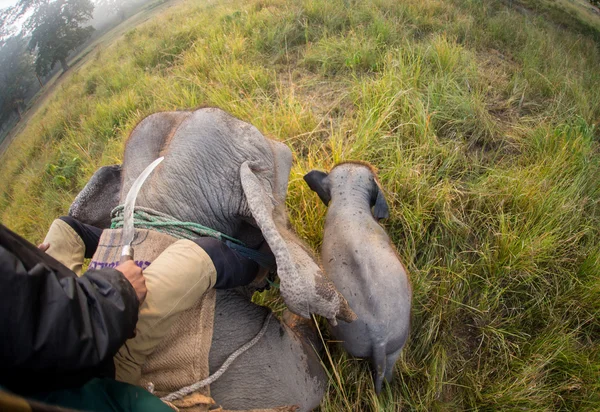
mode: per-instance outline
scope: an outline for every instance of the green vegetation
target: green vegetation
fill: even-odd
[[[359,159],[376,165],[393,214],[384,224],[411,274],[414,295],[412,333],[396,371],[396,381],[377,399],[366,362],[349,358],[332,342],[323,361],[331,376],[329,393],[322,403],[322,410],[599,410],[600,404],[600,45],[596,29],[576,30],[522,3],[473,0],[375,0],[368,2],[345,0],[254,0],[196,5],[188,1],[131,30],[112,45],[92,52],[84,66],[73,73],[40,109],[2,158],[0,169],[0,216],[5,224],[37,243],[54,217],[66,213],[71,200],[99,166],[119,162],[126,137],[140,119],[153,112],[214,105],[256,125],[265,134],[286,142],[295,152],[288,202],[296,230],[316,249],[320,245],[325,207],[300,179],[312,168],[327,170],[340,160]],[[268,295],[261,298],[277,305],[276,296]]]
[[[2,53],[0,53],[0,127],[15,111],[20,116],[25,104],[28,89],[34,81],[32,63],[32,58],[27,51],[27,41],[20,36],[15,36],[6,40],[2,46]]]
[[[35,65],[36,73],[40,76],[45,76],[51,71],[56,63],[60,62],[64,73],[69,67],[66,61],[71,51],[84,44],[91,35],[94,29],[92,26],[82,27],[92,16],[94,6],[91,0],[60,0],[51,2],[42,2],[37,5],[27,24],[31,30],[31,38],[29,44],[30,49],[37,51]],[[32,1],[33,5],[38,2]]]

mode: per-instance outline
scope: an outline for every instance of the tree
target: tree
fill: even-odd
[[[27,42],[20,36],[15,36],[4,40],[4,43],[0,49],[0,122],[4,122],[14,111],[21,119],[21,111],[25,104],[25,100],[28,91],[34,82],[32,57],[27,51]]]
[[[100,0],[97,2],[99,7],[106,7],[109,12],[118,16],[121,21],[125,20],[127,9],[131,1],[125,0]]]
[[[34,12],[28,21],[26,25],[31,34],[31,39],[29,43],[29,49],[37,51],[35,62],[35,70],[38,75],[43,76],[52,70],[54,64],[60,61],[63,71],[67,71],[69,67],[66,60],[70,52],[85,42],[90,36],[94,29],[90,26],[86,27],[80,27],[91,18],[94,6],[90,0],[36,0],[31,0],[36,2]]]

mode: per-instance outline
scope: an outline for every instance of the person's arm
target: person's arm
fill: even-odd
[[[114,269],[87,272],[81,277],[60,275],[48,265],[40,264],[26,269],[22,261],[4,247],[0,245],[0,329],[2,336],[0,343],[0,369],[10,369],[70,371],[94,367],[113,356],[127,339],[133,336],[138,314],[139,303],[134,288],[121,272]]]

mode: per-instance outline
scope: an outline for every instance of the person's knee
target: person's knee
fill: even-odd
[[[258,271],[258,264],[250,259],[244,257],[238,252],[230,248],[220,240],[208,237],[200,237],[193,241],[202,248],[208,255],[212,261],[217,273],[216,283],[214,287],[217,289],[228,289],[247,285],[253,281]]]
[[[102,231],[102,229],[83,223],[74,218],[70,216],[62,216],[58,218],[69,225],[77,234],[83,241],[85,246],[85,257],[88,258],[94,257],[93,256],[96,251]]]

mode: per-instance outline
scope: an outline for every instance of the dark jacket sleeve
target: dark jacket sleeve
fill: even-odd
[[[134,289],[121,273],[113,269],[89,271],[79,278],[72,272],[68,273],[42,261],[32,266],[30,255],[25,259],[10,251],[16,248],[0,245],[0,329],[2,336],[0,340],[0,384],[16,390],[28,383],[27,387],[37,388],[35,380],[44,376],[45,388],[61,387],[70,385],[98,375],[97,369],[110,364],[112,368],[112,358],[124,342],[134,334],[139,305]]]
[[[77,369],[95,366],[114,355],[125,341],[133,335],[138,313],[138,302],[133,288],[120,272],[113,269],[104,269],[100,271],[89,271],[80,278],[75,276],[59,278],[53,271],[40,263],[27,272],[15,255],[0,247],[0,320],[0,329],[3,335],[0,345],[0,364],[4,367],[18,367],[40,369]]]

